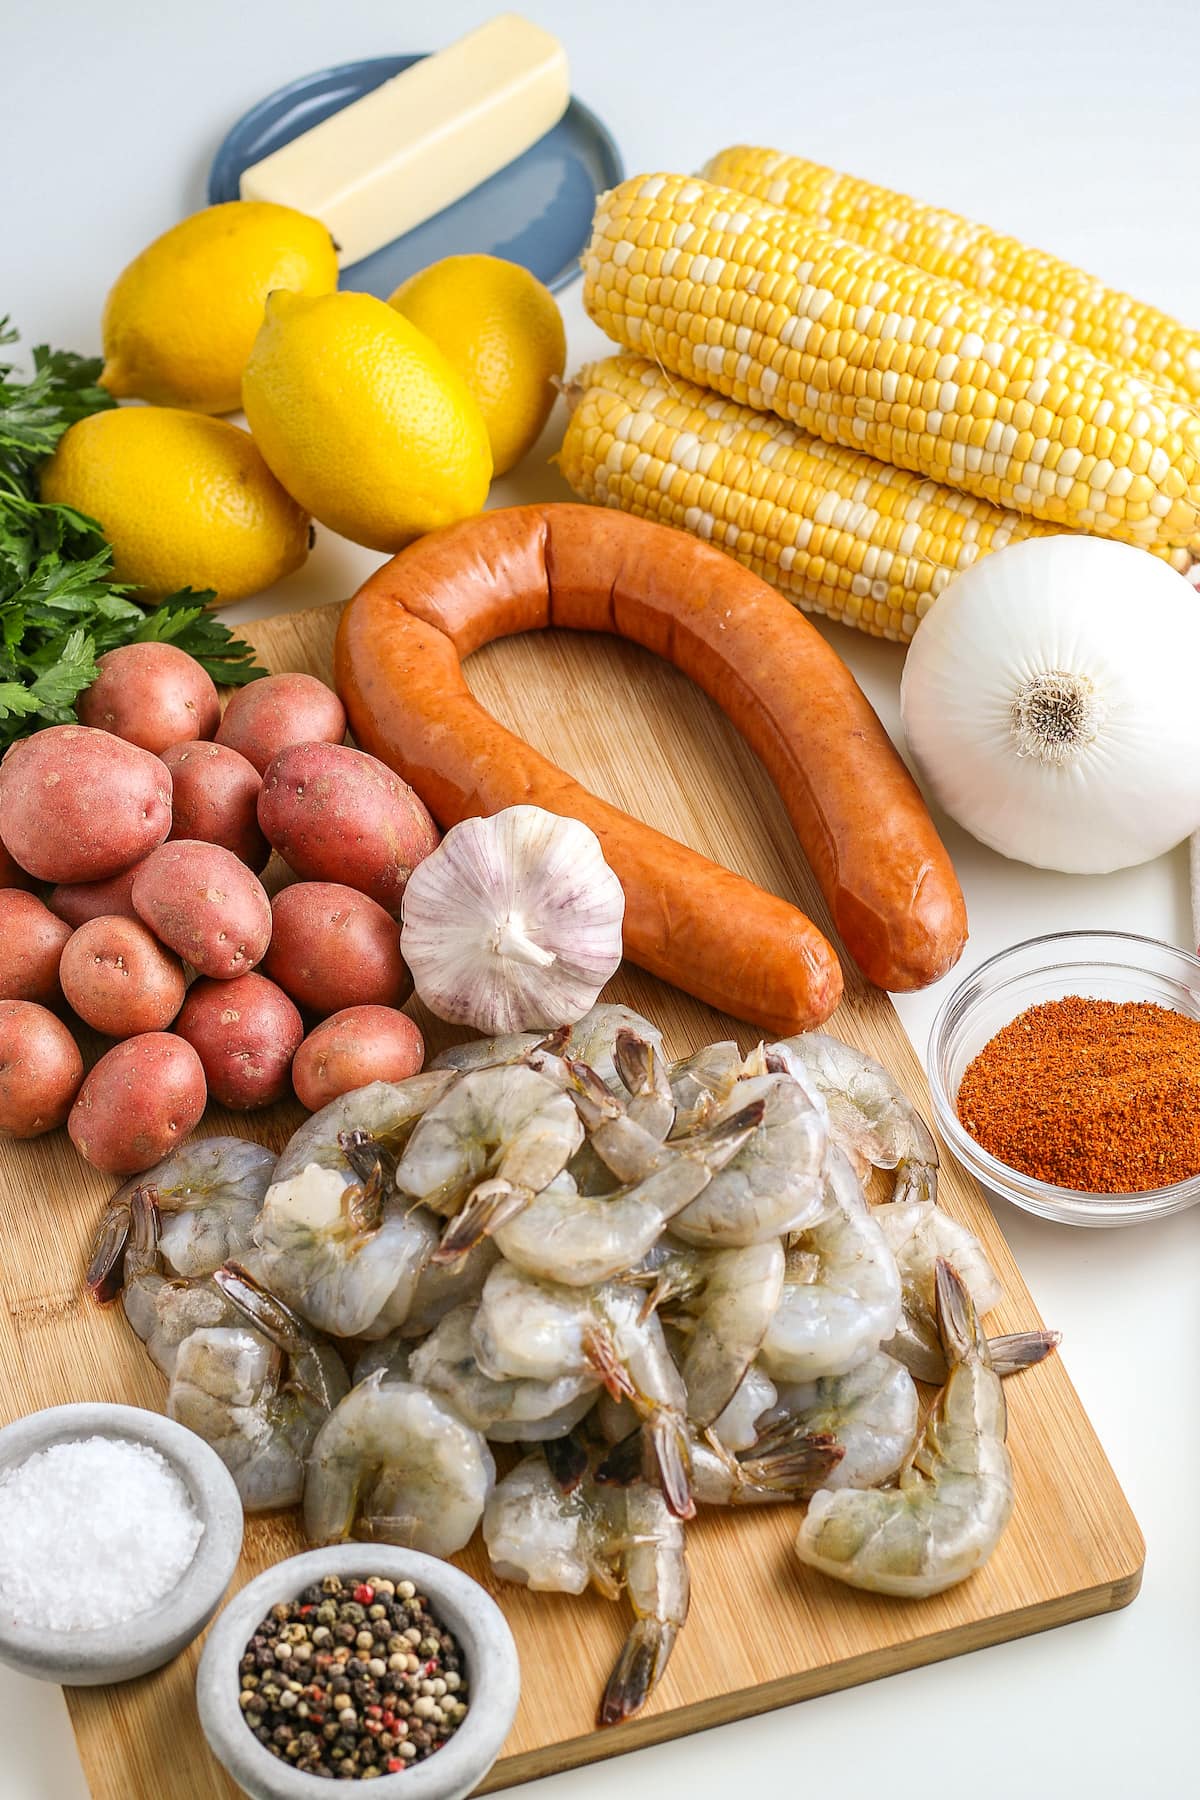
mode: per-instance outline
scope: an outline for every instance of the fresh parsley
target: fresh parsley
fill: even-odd
[[[75,700],[97,675],[96,658],[118,645],[142,641],[172,642],[197,660],[218,684],[242,685],[266,673],[255,663],[253,649],[206,610],[212,591],[181,590],[149,611],[132,598],[130,589],[112,580],[112,552],[98,523],[71,508],[41,503],[36,471],[72,423],[115,403],[97,383],[101,362],[43,346],[33,349],[33,373],[27,381],[17,380],[15,365],[0,362],[0,751],[36,728],[73,721]],[[6,319],[0,319],[0,347],[17,341]]]

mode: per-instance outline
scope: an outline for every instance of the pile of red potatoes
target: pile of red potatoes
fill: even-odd
[[[145,642],[108,652],[78,708],[79,723],[46,728],[13,745],[0,764],[0,1132],[28,1138],[65,1124],[80,1155],[101,1170],[130,1175],[153,1165],[199,1121],[209,1097],[235,1110],[267,1106],[293,1091],[309,1110],[373,1079],[404,1079],[420,1069],[425,1051],[417,1026],[399,1009],[412,990],[396,923],[408,875],[439,841],[436,826],[419,798],[384,764],[344,744],[346,718],[337,694],[306,673],[269,676],[236,691],[222,715],[217,689],[201,665],[172,645]],[[86,1073],[74,1026],[79,1022],[114,1042]],[[260,878],[274,849],[295,878],[270,898]]]

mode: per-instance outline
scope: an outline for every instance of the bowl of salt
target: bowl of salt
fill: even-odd
[[[234,1482],[215,1452],[193,1432],[153,1412],[116,1404],[75,1404],[42,1410],[0,1430],[0,1660],[29,1676],[72,1686],[120,1682],[159,1668],[191,1643],[212,1616],[236,1568],[243,1532],[242,1507]]]

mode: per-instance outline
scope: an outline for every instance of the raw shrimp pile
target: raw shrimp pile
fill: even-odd
[[[98,1300],[116,1299],[169,1384],[167,1411],[208,1440],[229,1467],[250,1512],[300,1504],[311,1543],[374,1539],[445,1556],[462,1549],[480,1526],[496,1574],[536,1590],[580,1593],[590,1586],[630,1606],[634,1621],[599,1705],[602,1725],[631,1717],[656,1686],[689,1610],[685,1530],[697,1507],[809,1501],[795,1544],[800,1559],[837,1579],[877,1592],[924,1597],[963,1579],[987,1559],[1008,1521],[1013,1495],[1001,1377],[1042,1358],[1057,1339],[1042,1330],[988,1340],[978,1319],[1000,1300],[1000,1285],[977,1239],[936,1205],[936,1148],[920,1117],[877,1062],[818,1032],[742,1052],[729,1041],[669,1064],[656,1028],[624,1007],[600,1005],[571,1030],[465,1044],[406,1082],[374,1084],[339,1098],[303,1125],[280,1157],[231,1137],[188,1144],[114,1196],[100,1223],[88,1279]],[[891,1200],[870,1206],[863,1185],[872,1167],[896,1172]],[[915,1378],[941,1386],[923,1430]],[[511,1448],[497,1479],[493,1445]]]

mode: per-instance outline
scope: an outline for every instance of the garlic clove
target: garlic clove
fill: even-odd
[[[585,824],[532,806],[520,806],[457,824],[413,873],[403,897],[401,948],[421,1000],[439,1017],[494,1034],[573,1023],[587,1013],[621,961],[624,895],[616,876],[604,861],[598,838]]]

